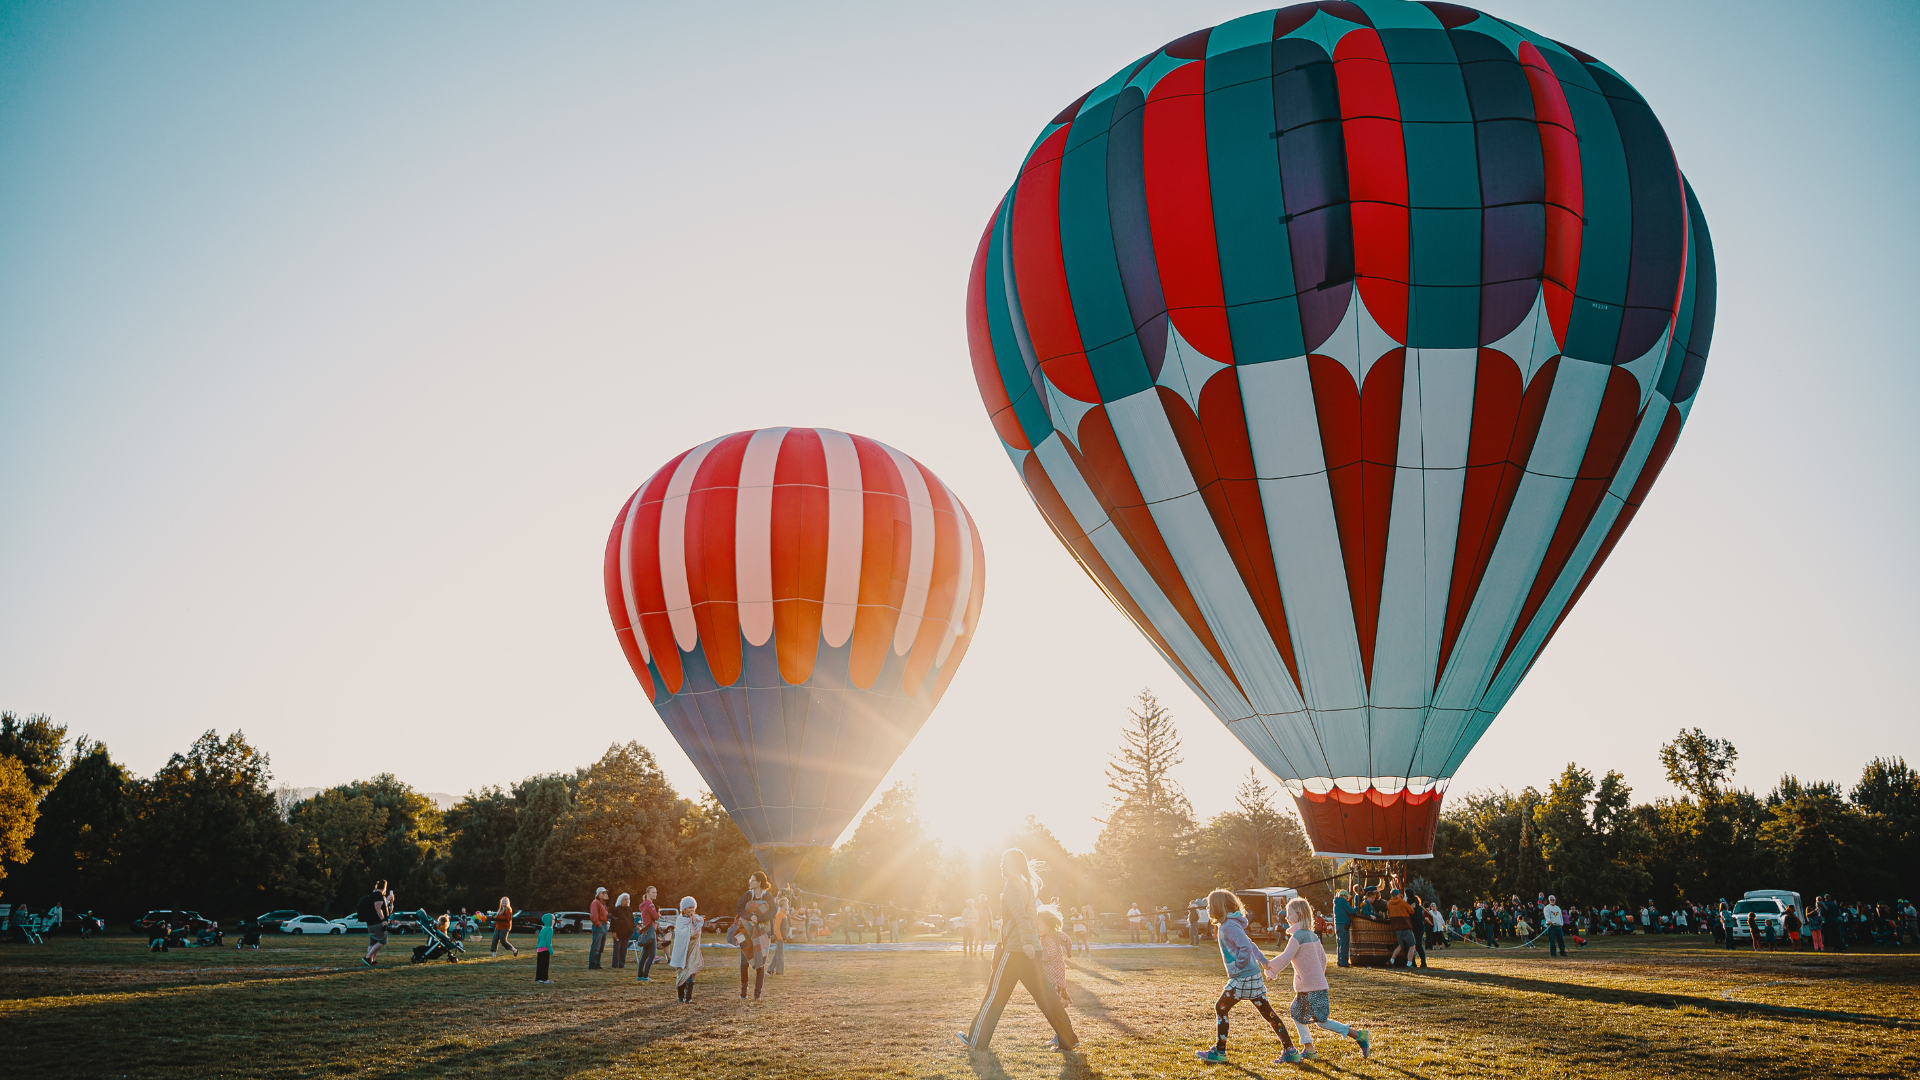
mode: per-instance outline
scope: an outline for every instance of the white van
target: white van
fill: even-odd
[[[1735,940],[1749,939],[1749,916],[1757,917],[1762,925],[1773,923],[1774,941],[1786,942],[1785,915],[1789,905],[1804,921],[1805,909],[1799,893],[1786,890],[1761,889],[1748,891],[1735,903],[1732,933]]]

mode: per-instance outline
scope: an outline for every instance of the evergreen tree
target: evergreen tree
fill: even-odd
[[[1117,902],[1182,907],[1196,891],[1204,888],[1208,877],[1196,858],[1196,826],[1190,804],[1170,773],[1181,761],[1181,743],[1172,715],[1149,690],[1142,689],[1123,729],[1121,747],[1107,768],[1109,786],[1116,794],[1096,845],[1096,855],[1118,891]]]

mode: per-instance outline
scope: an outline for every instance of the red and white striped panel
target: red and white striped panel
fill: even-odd
[[[719,687],[739,681],[744,651],[773,645],[783,681],[797,685],[809,682],[821,647],[847,650],[848,671],[833,673],[837,684],[871,689],[891,656],[904,658],[899,691],[915,695],[931,669],[949,677],[965,647],[983,593],[984,553],[970,516],[953,492],[927,468],[884,443],[826,428],[769,428],[726,435],[683,452],[660,469],[626,502],[609,538],[606,580],[610,613],[636,673],[647,683],[654,668],[670,695],[683,686],[681,655],[699,649]]]

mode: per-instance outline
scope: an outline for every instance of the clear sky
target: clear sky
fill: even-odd
[[[612,741],[639,738],[687,793],[701,784],[636,687],[608,626],[599,571],[606,528],[630,490],[674,453],[726,431],[777,424],[830,426],[885,440],[935,469],[972,509],[989,551],[985,612],[963,670],[893,775],[918,776],[934,830],[973,843],[1032,811],[1075,847],[1091,846],[1118,720],[1141,686],[1154,687],[1183,721],[1186,788],[1202,813],[1219,810],[1252,761],[1050,537],[1000,450],[972,385],[961,304],[975,240],[1039,127],[1080,93],[1166,40],[1254,9],[1245,3],[1020,2],[961,4],[0,4],[0,708],[48,712],[147,774],[204,729],[245,729],[291,785],[327,785],[390,770],[423,790],[453,792],[589,762]],[[1599,56],[1634,82],[1661,117],[1713,227],[1722,285],[1713,356],[1686,433],[1644,512],[1456,781],[1454,790],[1543,783],[1569,761],[1622,770],[1643,798],[1666,792],[1655,747],[1685,724],[1736,742],[1743,781],[1764,791],[1783,772],[1850,781],[1875,753],[1920,758],[1920,497],[1914,319],[1920,183],[1920,4],[1510,2],[1492,11]]]

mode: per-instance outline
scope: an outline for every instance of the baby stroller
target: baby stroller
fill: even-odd
[[[241,935],[241,943],[235,947],[239,949],[250,947],[257,950],[260,946],[261,934],[261,924],[255,919],[250,917],[242,920],[240,924]]]
[[[464,952],[464,945],[441,930],[436,920],[427,915],[423,908],[414,913],[421,929],[429,940],[427,944],[416,946],[412,949],[412,963],[424,963],[444,957],[451,963],[457,962],[458,957],[453,954]]]

